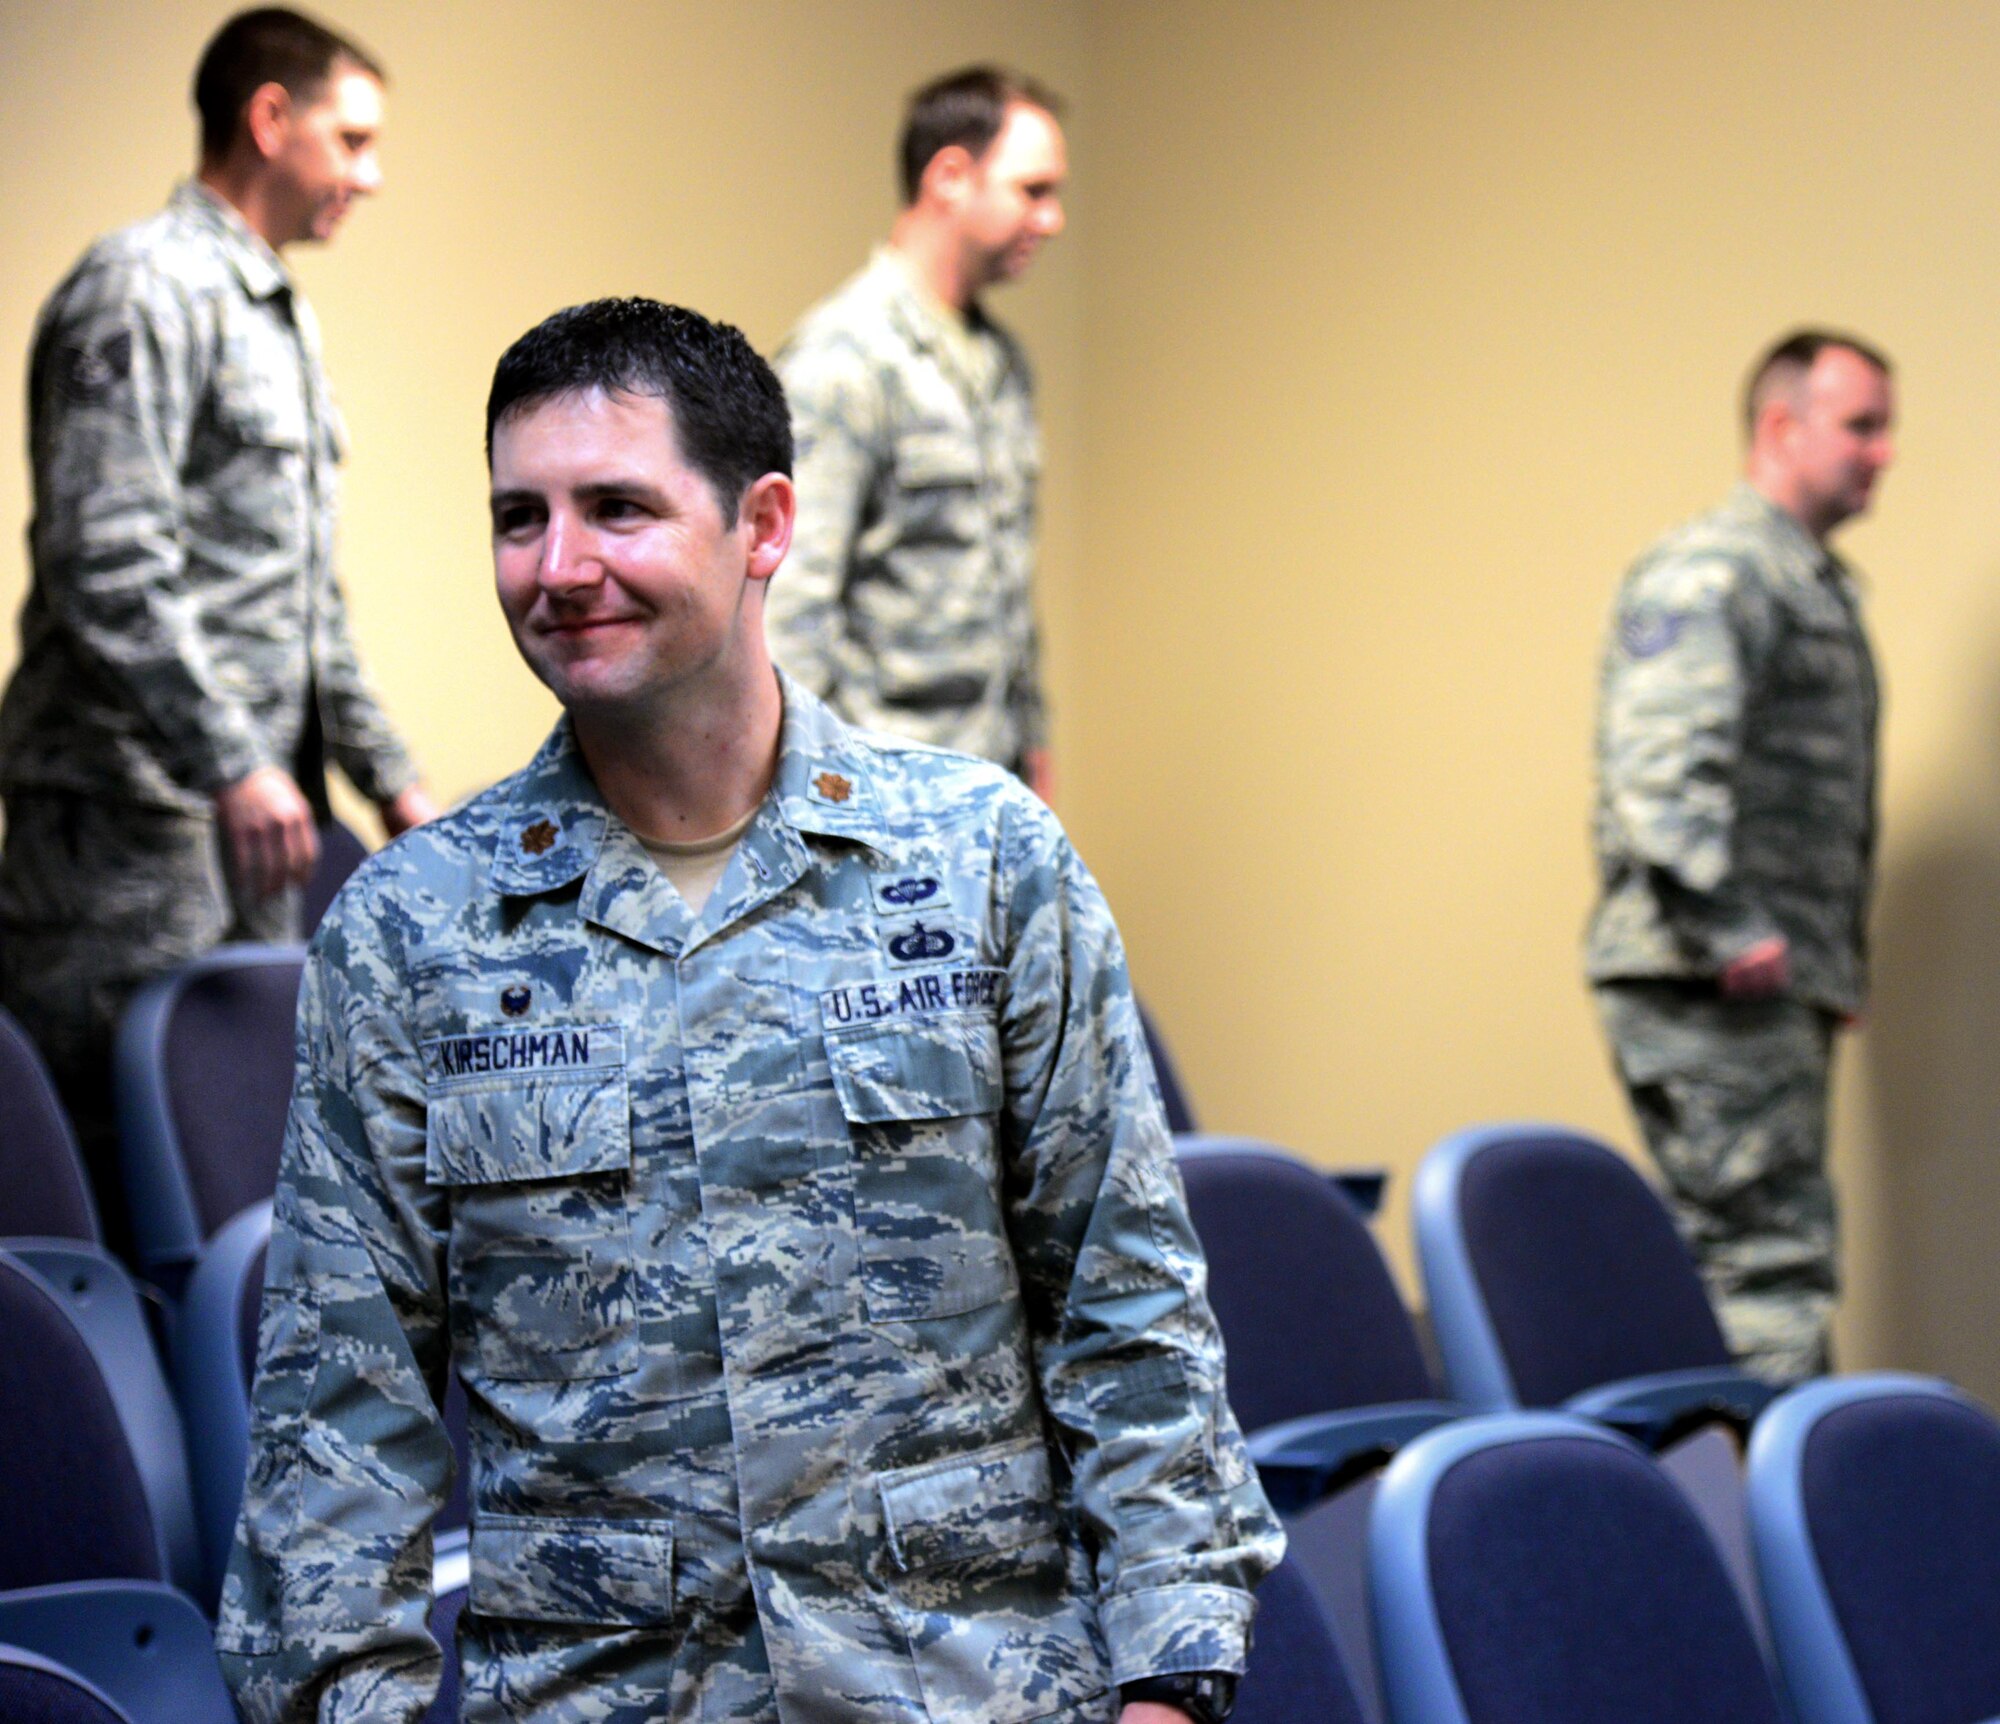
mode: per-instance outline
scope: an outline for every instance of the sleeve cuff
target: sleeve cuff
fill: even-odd
[[[1255,1601],[1249,1592],[1214,1584],[1188,1584],[1150,1588],[1111,1596],[1100,1603],[1100,1621],[1113,1657],[1112,1683],[1120,1685],[1150,1676],[1195,1671],[1217,1671],[1242,1674]]]

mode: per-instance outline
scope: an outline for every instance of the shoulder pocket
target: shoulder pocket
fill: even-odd
[[[979,452],[968,436],[947,429],[907,432],[896,440],[894,459],[896,481],[902,486],[912,489],[979,484],[983,475]]]

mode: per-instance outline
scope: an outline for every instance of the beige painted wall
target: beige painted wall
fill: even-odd
[[[1844,542],[1865,569],[1888,693],[1880,993],[1871,1027],[1843,1055],[1838,1158],[1853,1242],[1844,1360],[1941,1368],[2000,1393],[1994,1248],[2000,1241],[2000,367],[1993,284],[2000,279],[2000,13],[1985,4],[1779,4],[1444,0],[1394,6],[1110,1],[1093,9],[1085,539],[1073,623],[1090,668],[1069,709],[1070,807],[1209,1120],[1335,1158],[1384,1159],[1403,1174],[1436,1135],[1482,1118],[1557,1117],[1633,1142],[1578,975],[1578,933],[1591,895],[1586,839],[1594,657],[1616,572],[1653,534],[1721,493],[1737,462],[1731,400],[1754,349],[1796,319],[1843,321],[1883,341],[1901,362],[1906,433],[1878,515]]]
[[[803,309],[862,263],[895,214],[892,144],[904,92],[934,73],[979,57],[1032,65],[1061,90],[1081,90],[1081,13],[1075,5],[992,5],[979,0],[422,0],[329,0],[323,11],[373,50],[391,73],[383,194],[357,209],[332,246],[289,254],[324,326],[329,367],[351,428],[342,560],[364,658],[438,789],[455,799],[521,764],[553,720],[554,705],[518,662],[491,597],[481,445],[484,399],[495,359],[510,340],[556,307],[601,294],[638,292],[673,299],[737,323],[768,352]],[[232,8],[226,0],[0,0],[0,104],[17,134],[0,167],[8,255],[0,280],[0,401],[17,413],[35,308],[93,234],[150,213],[192,163],[194,130],[186,89],[203,42]],[[1050,613],[1062,636],[1076,536],[1081,376],[1079,256],[1065,245],[1009,301],[1009,311],[1048,375]],[[0,432],[0,672],[11,666],[24,569],[27,481],[19,432]]]
[[[1848,321],[1902,362],[1905,461],[1846,548],[1864,565],[1890,694],[1879,1004],[1842,1067],[1839,1161],[1853,1236],[1847,1360],[1944,1368],[1995,1397],[1993,1260],[2000,1219],[2000,490],[1990,478],[1996,417],[2000,14],[1978,0],[1903,6],[1439,0],[1390,7],[1283,0],[576,0],[354,0],[337,11],[392,67],[389,188],[326,253],[299,257],[354,432],[345,557],[363,649],[443,791],[459,795],[517,764],[550,719],[548,701],[515,662],[487,593],[478,414],[493,357],[554,305],[605,291],[652,291],[733,318],[764,346],[861,257],[889,218],[888,141],[900,92],[936,68],[988,53],[1026,63],[1073,97],[1073,232],[1003,305],[1038,358],[1051,440],[1044,599],[1059,705],[1063,809],[1124,919],[1139,980],[1168,1027],[1209,1124],[1407,1173],[1432,1137],[1478,1118],[1556,1116],[1631,1141],[1575,968],[1587,895],[1588,734],[1598,633],[1616,571],[1652,534],[1721,493],[1737,459],[1729,402],[1751,351],[1795,318]],[[33,307],[92,233],[154,208],[191,149],[184,79],[219,7],[0,0],[0,105],[15,122],[1,169],[0,400],[16,404]],[[19,605],[25,482],[17,436],[0,436],[0,613]]]

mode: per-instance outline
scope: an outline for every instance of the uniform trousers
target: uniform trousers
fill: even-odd
[[[1618,1069],[1681,1228],[1703,1275],[1732,1350],[1747,1369],[1778,1383],[1794,1382],[1829,1369],[1831,1317],[1838,1289],[1836,1205],[1826,1166],[1828,1095],[1835,1013],[1796,999],[1728,1000],[1708,981],[1634,980],[1599,984],[1594,991]]]
[[[297,938],[299,895],[295,889],[250,905],[231,891],[214,819],[61,791],[33,790],[7,796],[5,846],[0,852],[0,1002],[19,1019],[41,1050],[73,1123],[110,1246],[122,1254],[132,1245],[118,1163],[112,1068],[117,1022],[142,984],[229,940],[283,941]]]

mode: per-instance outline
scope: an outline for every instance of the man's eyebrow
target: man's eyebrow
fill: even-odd
[[[541,501],[541,493],[524,487],[515,489],[495,490],[490,494],[490,507],[496,509]]]

